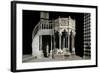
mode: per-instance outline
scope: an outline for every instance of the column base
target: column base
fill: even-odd
[[[75,55],[75,48],[73,48],[72,51],[72,55]]]
[[[52,53],[53,53],[51,49],[50,54],[50,58],[52,58]]]

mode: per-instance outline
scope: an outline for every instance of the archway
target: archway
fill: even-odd
[[[61,48],[63,49],[64,48],[68,48],[68,33],[65,29],[62,33],[61,40]]]
[[[51,36],[49,35],[43,35],[42,38],[42,48],[44,57],[48,57],[49,52],[50,54],[51,46]],[[48,47],[47,48],[47,46],[48,46]]]

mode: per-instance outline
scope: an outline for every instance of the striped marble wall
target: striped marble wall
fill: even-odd
[[[89,13],[84,13],[84,58],[86,59],[90,59],[91,57],[91,14]]]

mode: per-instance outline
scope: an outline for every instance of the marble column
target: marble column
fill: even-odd
[[[59,49],[61,49],[61,34],[59,32]]]
[[[52,34],[51,36],[51,48],[50,52],[50,56],[51,58],[53,54],[51,53],[53,53],[52,50]]]
[[[56,46],[55,43],[55,35],[53,35],[53,55],[54,57],[56,47],[54,46]]]
[[[67,52],[69,52],[70,46],[70,34],[68,32],[68,47]]]
[[[63,39],[63,48],[65,48],[65,36]]]
[[[76,36],[72,35],[72,54],[75,54],[75,48],[74,44],[75,42],[75,38],[74,37]]]

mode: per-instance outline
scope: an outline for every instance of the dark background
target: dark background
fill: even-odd
[[[32,40],[32,32],[35,26],[38,22],[40,19],[40,11],[33,11],[27,10],[23,10],[23,54],[32,54],[32,46],[31,48]],[[75,43],[76,55],[78,55],[82,57],[83,55],[83,19],[84,21],[83,16],[84,16],[83,13],[75,13],[61,12],[49,12],[49,19],[55,19],[59,17],[60,16],[61,17],[65,17],[72,16],[70,17],[76,20],[76,32]]]

